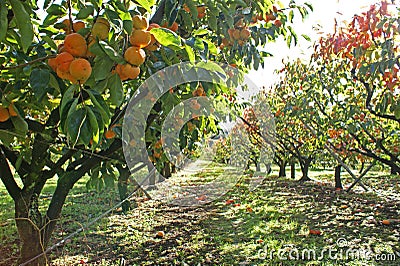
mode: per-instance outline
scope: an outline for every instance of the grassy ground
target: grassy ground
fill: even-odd
[[[53,265],[76,265],[84,263],[92,265],[138,265],[242,265],[400,265],[400,247],[399,243],[400,231],[399,218],[400,202],[398,198],[400,178],[376,172],[371,172],[363,182],[374,189],[367,193],[359,189],[349,193],[335,190],[330,183],[333,172],[324,170],[314,170],[311,175],[316,181],[301,184],[295,181],[274,176],[268,177],[253,193],[248,190],[249,183],[252,177],[246,174],[224,197],[202,207],[180,207],[146,199],[141,196],[135,197],[138,207],[126,214],[114,212],[71,240],[51,254],[49,258]],[[74,189],[65,206],[62,219],[54,236],[54,241],[60,240],[116,203],[117,196],[115,191],[87,192],[83,179]],[[18,243],[14,223],[12,219],[13,211],[12,201],[6,194],[3,187],[0,187],[0,265],[12,265],[17,255]],[[182,175],[175,177],[177,183],[198,184],[214,175],[225,175],[224,169],[216,167],[190,175]],[[383,261],[359,259],[367,251],[370,255],[381,254],[378,258],[397,259],[393,261]],[[48,201],[55,184],[54,181],[47,186],[42,198],[44,202]],[[162,238],[155,237],[158,231],[163,231],[166,235]],[[350,177],[344,176],[346,185],[350,183]],[[390,225],[383,225],[382,220],[390,220]]]

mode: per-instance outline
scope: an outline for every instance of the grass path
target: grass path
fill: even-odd
[[[104,219],[89,230],[68,242],[64,247],[51,255],[52,263],[56,265],[77,265],[84,263],[91,265],[131,265],[201,265],[400,265],[400,245],[399,202],[390,197],[368,193],[335,191],[329,183],[317,182],[300,183],[288,179],[269,177],[253,192],[248,191],[248,187],[251,177],[247,175],[223,197],[202,207],[179,207],[140,197],[135,198],[138,207],[126,214],[116,212]],[[97,215],[103,210],[115,204],[116,193],[85,193],[81,183],[70,198],[64,210],[63,220],[60,224],[55,238],[60,239]],[[353,257],[365,251],[385,255],[387,259],[395,260],[382,262],[353,258],[345,259],[345,251],[350,248],[354,250]],[[224,175],[224,170],[220,168],[210,168],[189,176],[192,183],[198,184],[214,175]],[[301,258],[301,253],[305,252],[305,260],[290,260],[289,254],[296,257],[296,250]],[[398,186],[400,180],[387,178],[392,187]],[[322,261],[313,258],[312,250],[318,258],[325,249]],[[158,230],[165,233],[163,238],[156,238]],[[385,226],[381,221],[389,219],[391,223]],[[326,251],[330,249],[334,250],[330,256]]]

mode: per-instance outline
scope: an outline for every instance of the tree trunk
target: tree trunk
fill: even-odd
[[[335,168],[335,188],[338,188],[343,189],[342,183],[341,180],[341,165],[337,165]]]
[[[279,165],[279,177],[286,177],[286,168],[287,162],[284,160],[282,160]]]
[[[290,165],[291,169],[291,178],[294,179],[295,179],[295,164],[293,161]]]
[[[394,164],[392,165],[391,166],[391,175],[400,175],[400,167]]]
[[[308,181],[312,180],[308,177],[309,167],[312,161],[312,159],[310,158],[306,158],[308,159],[303,160],[303,163],[301,163],[302,176],[300,180],[298,180],[302,182],[306,181]]]
[[[171,168],[169,163],[165,162],[164,165],[163,170],[162,168],[162,173],[164,178],[168,178],[172,176],[171,172]]]
[[[120,174],[118,180],[118,186],[119,196],[121,201],[125,200],[128,196],[128,191],[127,187],[128,183],[128,179],[130,174],[130,172],[128,168],[123,168],[122,165],[117,165],[117,169],[118,169]],[[130,210],[131,208],[130,203],[127,199],[127,201],[123,202],[121,207],[122,207],[123,212],[126,212]]]
[[[36,217],[32,217],[32,200],[27,197],[19,200],[15,202],[15,212],[16,224],[19,236],[21,241],[20,246],[20,257],[18,263],[20,264],[26,262],[40,254],[46,249],[47,245],[48,239],[43,239],[45,238],[43,233],[42,222]],[[46,265],[46,256],[44,255],[31,262],[26,265],[30,266],[39,266]]]
[[[256,171],[259,172],[261,171],[260,163],[258,162],[256,162]]]

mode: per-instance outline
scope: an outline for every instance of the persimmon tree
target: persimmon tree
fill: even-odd
[[[183,61],[211,60],[228,64],[234,64],[242,71],[263,66],[263,58],[269,54],[259,48],[283,35],[289,42],[298,39],[290,24],[296,9],[304,17],[310,9],[309,5],[299,6],[293,1],[286,7],[274,5],[273,1],[263,1],[256,4],[252,1],[208,1],[204,4],[194,0],[176,1],[165,0],[107,1],[63,1],[56,3],[46,0],[40,8],[37,1],[2,0],[0,4],[0,94],[1,98],[0,117],[0,177],[15,204],[15,219],[21,241],[20,262],[30,261],[29,265],[44,265],[46,256],[39,256],[51,242],[51,237],[67,196],[76,182],[86,175],[91,175],[87,186],[98,188],[113,186],[117,174],[121,182],[120,192],[126,195],[126,183],[131,172],[138,169],[128,169],[122,153],[121,124],[128,101],[142,82],[158,70]],[[211,85],[195,83],[178,89],[172,88],[169,95],[164,96],[154,105],[152,114],[149,118],[146,139],[149,155],[159,170],[163,170],[168,164],[159,148],[162,141],[156,125],[160,125],[166,112],[179,102],[195,94],[218,97],[232,92]],[[215,124],[203,117],[186,125],[182,134],[182,148],[188,148],[195,138],[192,132],[210,132],[215,129]],[[45,214],[39,211],[41,192],[47,181],[57,176],[57,185]],[[135,139],[129,145],[136,146]],[[145,94],[137,97],[152,97]],[[16,179],[21,179],[21,187]]]
[[[379,4],[371,6],[369,10],[360,15],[356,15],[350,23],[341,27],[337,26],[335,34],[324,36],[317,45],[313,59],[314,64],[311,73],[307,76],[309,85],[315,88],[319,88],[319,92],[313,90],[317,105],[322,113],[326,106],[332,106],[329,112],[324,114],[329,120],[330,133],[340,140],[335,145],[337,151],[343,153],[351,153],[361,160],[375,160],[390,167],[393,174],[399,173],[399,146],[398,131],[400,114],[399,89],[399,46],[398,14],[388,12],[388,3],[384,1]],[[317,99],[326,99],[321,102]]]

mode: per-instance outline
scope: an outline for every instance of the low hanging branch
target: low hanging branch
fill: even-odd
[[[47,56],[38,58],[23,64],[12,66],[7,67],[3,66],[0,67],[0,71],[7,70],[11,70],[21,68],[34,64],[38,62],[40,62],[44,61],[48,59],[54,58],[58,55],[54,54],[52,54]]]

